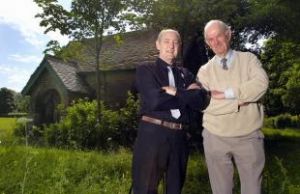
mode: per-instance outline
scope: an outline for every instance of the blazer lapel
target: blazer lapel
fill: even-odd
[[[177,67],[176,66],[174,75],[175,79],[176,87],[181,88],[185,88],[185,84],[184,73],[179,69],[181,68]]]
[[[167,86],[169,85],[168,74],[167,69],[162,67],[162,66],[156,63],[155,74],[157,80],[161,86]]]

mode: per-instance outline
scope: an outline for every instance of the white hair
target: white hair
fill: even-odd
[[[231,33],[231,27],[222,21],[220,20],[209,20],[211,21],[207,22],[204,28],[204,36],[206,40],[206,33],[209,28],[214,25],[218,25],[223,32],[226,32],[227,31]]]
[[[160,41],[162,37],[165,33],[171,32],[175,33],[177,37],[179,42],[181,43],[181,38],[179,32],[175,30],[171,29],[163,29],[165,30],[161,30],[159,34],[158,33],[157,41]]]

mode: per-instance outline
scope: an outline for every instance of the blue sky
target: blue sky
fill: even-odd
[[[39,26],[40,19],[33,17],[42,10],[31,0],[10,0],[8,1],[2,1],[0,8],[0,88],[4,87],[20,92],[26,84],[29,79],[31,74],[33,73],[40,63],[43,57],[43,52],[49,40],[58,40],[64,46],[68,41],[68,37],[63,37],[57,32],[51,32],[47,34],[44,34],[44,29]],[[67,7],[70,5],[70,0],[59,0],[59,3]]]

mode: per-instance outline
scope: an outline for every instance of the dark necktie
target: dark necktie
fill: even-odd
[[[221,61],[222,67],[224,70],[228,70],[227,61],[227,59],[226,58],[222,58]]]

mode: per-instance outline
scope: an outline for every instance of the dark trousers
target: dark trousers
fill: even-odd
[[[166,174],[166,194],[180,194],[185,180],[186,171],[188,156],[187,136],[183,130],[174,130],[153,124],[141,121],[139,125],[138,134],[135,144],[133,155],[133,165],[132,169],[133,181],[133,194],[157,194],[157,189],[160,181],[164,173]]]

